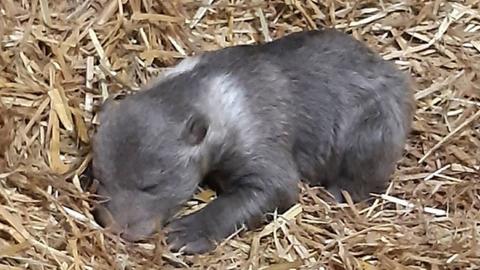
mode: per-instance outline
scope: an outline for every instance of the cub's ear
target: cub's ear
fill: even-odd
[[[181,136],[187,143],[193,145],[197,145],[201,143],[204,139],[208,130],[209,126],[209,122],[205,116],[201,114],[195,113],[188,118],[186,122]]]

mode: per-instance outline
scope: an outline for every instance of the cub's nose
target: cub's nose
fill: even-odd
[[[160,230],[161,226],[161,222],[159,218],[150,218],[152,219],[138,221],[128,224],[121,233],[121,237],[126,240],[132,242],[136,242],[145,240]]]
[[[115,234],[119,234],[122,238],[130,242],[136,242],[145,240],[151,236],[155,233],[160,230],[161,226],[161,219],[159,218],[138,219],[136,220],[132,218],[125,220],[120,223],[114,217],[110,211],[104,206],[98,204],[95,208],[92,213],[97,223],[104,228],[108,228],[112,232]]]
[[[93,209],[92,214],[95,220],[101,227],[110,229],[116,233],[120,232],[120,227],[118,223],[116,222],[111,213],[105,206],[101,205],[98,205]]]

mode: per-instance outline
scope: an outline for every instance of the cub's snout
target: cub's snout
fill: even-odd
[[[161,217],[148,212],[137,202],[128,200],[119,200],[121,201],[115,200],[111,201],[96,205],[92,213],[97,223],[101,226],[108,229],[114,233],[119,235],[127,241],[135,242],[147,239],[160,230],[163,224]],[[131,205],[136,205],[136,207],[132,207]]]

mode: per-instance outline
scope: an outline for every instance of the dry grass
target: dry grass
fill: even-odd
[[[478,1],[407,0],[403,1],[289,0],[263,1],[231,0],[182,1],[121,0],[0,0],[0,269],[165,269],[190,267],[200,269],[480,269],[480,175],[480,5]],[[95,123],[94,110],[105,97],[128,89],[135,91],[151,78],[186,55],[227,46],[268,41],[291,32],[325,26],[337,27],[366,42],[415,77],[418,109],[406,153],[388,191],[371,206],[333,204],[321,189],[304,188],[300,203],[261,231],[235,235],[209,255],[187,257],[169,253],[159,239],[146,244],[127,244],[100,230],[90,220],[89,208],[92,196],[83,189],[79,176],[88,160],[89,137]]]

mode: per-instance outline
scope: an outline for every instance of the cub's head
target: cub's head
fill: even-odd
[[[99,184],[97,190],[98,195],[105,196],[106,200],[96,208],[95,217],[102,226],[110,227],[121,234],[123,238],[132,241],[140,240],[153,234],[172,217],[181,205],[193,195],[202,177],[198,157],[198,150],[205,139],[209,126],[206,118],[180,102],[176,104],[170,100],[158,99],[153,93],[138,93],[119,101],[107,101],[99,114],[100,125],[92,140],[92,174]]]

